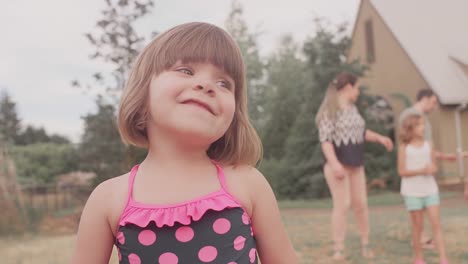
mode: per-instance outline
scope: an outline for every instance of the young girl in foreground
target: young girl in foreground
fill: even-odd
[[[175,27],[161,34],[146,47],[136,61],[122,96],[118,117],[120,135],[126,143],[148,148],[148,155],[142,163],[134,166],[129,173],[103,182],[93,191],[82,213],[75,252],[71,263],[108,263],[113,245],[118,249],[119,263],[141,264],[150,263],[170,264],[201,263],[258,263],[257,255],[263,264],[276,263],[297,263],[296,256],[282,223],[274,195],[264,176],[254,168],[261,155],[261,143],[247,115],[244,63],[239,49],[232,38],[222,29],[206,23],[187,23]]]
[[[401,185],[401,194],[403,195],[406,207],[410,214],[412,226],[412,243],[414,251],[414,264],[425,264],[423,257],[420,239],[422,231],[424,211],[427,211],[431,225],[440,259],[440,264],[448,264],[445,248],[440,220],[440,201],[437,184],[434,178],[437,168],[435,164],[435,157],[433,148],[430,142],[424,140],[424,122],[422,116],[415,114],[407,116],[403,121],[401,129],[400,138],[401,144],[398,151],[398,170],[399,174],[402,178]]]

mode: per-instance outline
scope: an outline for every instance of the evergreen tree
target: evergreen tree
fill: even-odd
[[[10,96],[7,92],[3,92],[0,96],[0,140],[1,140],[10,144],[14,144],[18,135],[20,131],[20,119],[19,119],[16,107],[16,103],[12,100]]]

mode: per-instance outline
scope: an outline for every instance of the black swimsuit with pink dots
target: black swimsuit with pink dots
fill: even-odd
[[[228,192],[223,171],[219,165],[215,164],[221,186],[220,190],[194,200],[172,205],[152,205],[144,204],[134,201],[132,197],[133,184],[138,168],[137,164],[130,172],[127,204],[119,220],[119,225],[115,242],[118,252],[120,264],[193,264],[197,263],[238,264],[258,263],[257,259],[256,244],[250,218],[237,200]]]

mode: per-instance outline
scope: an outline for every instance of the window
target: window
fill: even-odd
[[[365,26],[366,54],[367,62],[370,63],[371,63],[375,62],[375,49],[374,42],[373,27],[372,20],[368,19],[370,20],[365,21]]]

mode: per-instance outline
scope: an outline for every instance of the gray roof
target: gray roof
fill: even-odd
[[[463,72],[461,64],[468,65],[468,0],[371,0],[371,2],[422,75],[431,87],[439,96],[442,104],[457,104],[468,102],[468,75]]]

